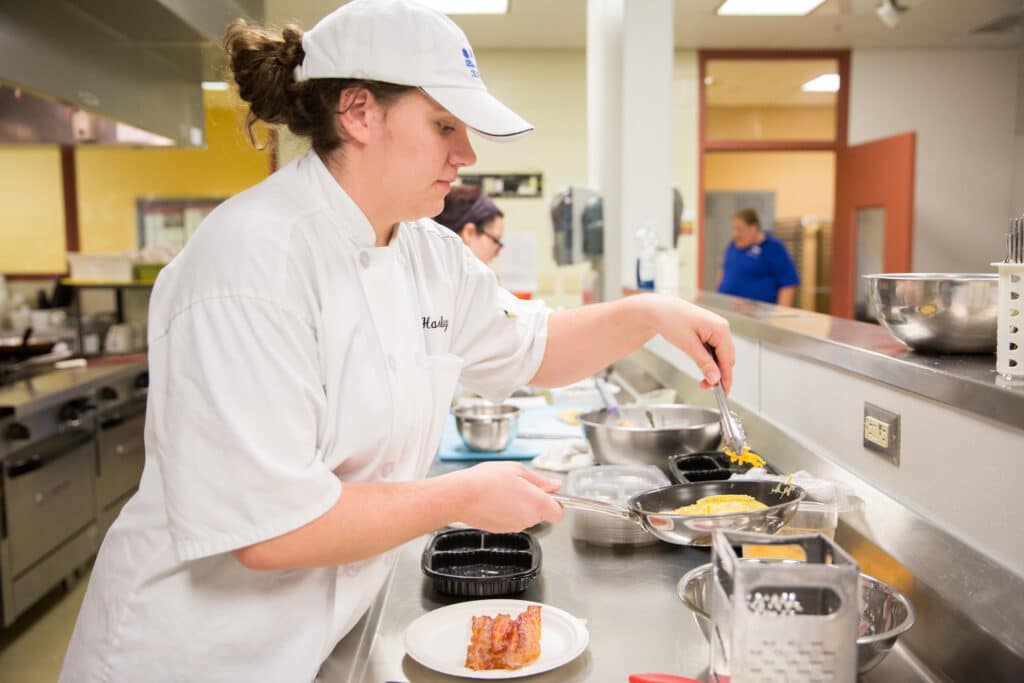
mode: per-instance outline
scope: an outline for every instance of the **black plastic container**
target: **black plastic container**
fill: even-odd
[[[431,578],[437,592],[455,596],[479,598],[505,596],[523,592],[539,574],[542,554],[539,544],[527,533],[497,534],[474,529],[443,531],[433,536],[424,549],[421,562],[422,571]]]
[[[751,469],[751,465],[732,463],[726,453],[719,451],[677,454],[669,458],[669,473],[674,480],[681,484],[728,480],[733,473],[744,473]],[[778,474],[774,468],[766,464],[766,469],[769,473]]]

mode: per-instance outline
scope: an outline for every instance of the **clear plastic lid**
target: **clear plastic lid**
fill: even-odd
[[[668,486],[670,482],[666,474],[659,468],[653,465],[600,465],[571,471],[568,475],[564,489],[566,494],[624,505],[633,496],[652,489]]]
[[[860,506],[861,501],[855,496],[851,488],[842,483],[831,480],[815,477],[803,470],[795,472],[791,475],[775,475],[767,473],[763,468],[753,468],[741,474],[733,474],[729,480],[768,480],[784,482],[788,481],[803,488],[807,493],[807,499],[801,504],[801,508],[815,504],[819,507],[811,507],[807,509],[820,509],[826,507],[834,510],[837,515],[857,510]]]

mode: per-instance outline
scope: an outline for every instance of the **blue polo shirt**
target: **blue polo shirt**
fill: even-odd
[[[777,303],[780,288],[798,285],[800,281],[793,260],[782,241],[767,233],[763,242],[744,249],[738,249],[732,241],[728,246],[723,263],[723,277],[717,292],[770,303]]]

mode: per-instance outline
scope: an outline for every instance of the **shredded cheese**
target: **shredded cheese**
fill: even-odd
[[[737,464],[747,464],[753,467],[765,467],[766,461],[748,447],[744,446],[742,453],[738,454],[727,445],[722,449],[729,457],[731,462]]]

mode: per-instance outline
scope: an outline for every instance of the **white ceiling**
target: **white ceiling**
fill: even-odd
[[[714,13],[722,0],[675,0],[675,40],[677,48],[769,48],[782,49],[901,47],[1003,47],[1017,45],[1021,28],[990,34],[972,34],[972,29],[1012,13],[1021,11],[1023,0],[899,0],[909,8],[896,30],[887,29],[873,13],[880,0],[828,0],[811,15],[804,17],[720,17]],[[510,14],[495,16],[455,16],[455,20],[464,30],[475,48],[581,48],[585,46],[587,0],[510,0]],[[306,29],[341,4],[340,0],[266,0],[267,21],[279,24],[292,19]]]

